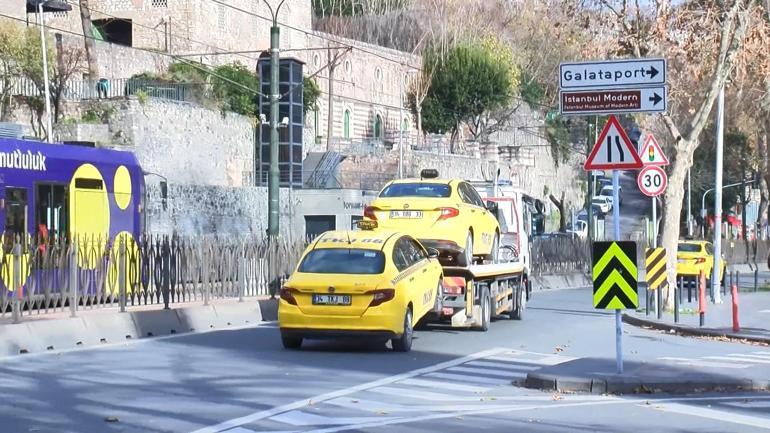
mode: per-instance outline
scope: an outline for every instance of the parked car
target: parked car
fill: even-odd
[[[607,213],[612,210],[612,204],[611,199],[605,196],[594,196],[592,200],[592,206],[597,206],[598,210],[602,215]]]
[[[588,225],[586,221],[579,219],[575,221],[574,227],[569,227],[567,230],[568,233],[573,233],[578,237],[582,239],[587,238],[588,234]]]
[[[610,186],[606,186],[602,187],[602,188],[597,196],[602,197],[608,197],[611,205],[614,205],[613,200],[613,188],[610,184]],[[619,200],[619,205],[622,206],[623,199],[622,196],[622,187],[619,186],[618,194]]]
[[[708,282],[710,282],[714,266],[713,252],[714,253],[712,242],[703,241],[684,241],[680,240],[678,243],[677,254],[677,276],[687,278],[698,278],[702,270]],[[720,257],[718,280],[723,282],[726,267],[724,257]]]

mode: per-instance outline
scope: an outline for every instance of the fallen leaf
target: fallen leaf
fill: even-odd
[[[104,420],[105,422],[109,422],[113,423],[115,422],[119,422],[119,418],[115,416],[106,416]]]
[[[359,403],[359,401],[357,400],[351,400],[351,403]]]

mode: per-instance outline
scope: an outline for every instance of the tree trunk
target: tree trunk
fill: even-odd
[[[685,192],[685,183],[687,171],[692,165],[692,159],[693,153],[698,144],[697,141],[684,142],[684,138],[679,144],[680,148],[673,163],[668,186],[665,193],[664,212],[667,217],[663,221],[663,226],[661,238],[661,245],[667,251],[668,286],[664,292],[664,308],[668,309],[673,307],[673,289],[676,285],[677,248],[680,235],[680,219]]]
[[[421,112],[422,108],[420,104],[417,104],[416,109],[416,118],[418,138],[418,149],[423,149],[423,141],[424,139],[422,125],[422,116]]]
[[[768,182],[767,178],[768,174],[768,137],[767,130],[765,130],[758,141],[759,151],[759,184],[761,200],[760,201],[758,216],[759,216],[759,227],[762,234],[765,230],[768,223],[768,206],[770,198],[770,192],[768,186]]]
[[[562,232],[566,231],[566,217],[565,213],[564,204],[565,193],[562,192],[560,201],[553,194],[549,195],[549,198],[551,201],[557,208],[559,212],[559,227],[558,231]]]
[[[99,71],[92,28],[91,14],[90,11],[89,0],[80,0],[80,9],[81,21],[84,37],[84,46],[86,54],[88,66],[88,71],[89,77],[92,83],[99,78]]]
[[[333,117],[334,110],[333,106],[334,86],[333,81],[336,59],[332,59],[331,49],[327,50],[328,56],[329,68],[328,75],[329,73],[328,82],[328,99],[327,122],[327,143],[326,150],[328,152],[333,150],[333,144],[332,140],[333,132]]]

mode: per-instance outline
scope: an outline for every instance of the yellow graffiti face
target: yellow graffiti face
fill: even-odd
[[[78,240],[79,251],[78,260],[80,266],[87,269],[95,269],[104,252],[106,238],[109,232],[110,213],[107,189],[103,177],[97,168],[90,164],[83,164],[76,170],[70,183],[69,196],[71,207],[70,219],[71,235]]]
[[[114,195],[117,206],[122,210],[126,210],[130,203],[132,190],[130,173],[126,167],[121,165],[116,171],[114,178]]]
[[[107,279],[106,283],[107,287],[107,293],[118,297],[120,288],[120,280],[118,279],[122,268],[125,273],[126,294],[130,295],[139,283],[139,251],[138,246],[131,233],[123,231],[118,234],[115,239],[112,246],[109,257],[109,266]],[[120,253],[123,248],[123,254]]]

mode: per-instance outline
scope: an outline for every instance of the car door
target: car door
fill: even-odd
[[[393,262],[399,272],[395,289],[406,294],[407,302],[411,302],[413,306],[413,317],[416,319],[422,316],[421,290],[420,289],[422,275],[419,260],[416,256],[412,246],[410,242],[411,238],[407,236],[403,236],[396,241],[393,250]]]
[[[440,270],[437,275],[431,261],[428,257],[427,251],[417,241],[412,238],[408,238],[408,247],[414,263],[417,283],[414,288],[416,297],[414,306],[420,304],[420,317],[429,311],[433,306],[435,301],[436,289],[440,276]]]
[[[469,223],[473,230],[474,234],[474,254],[488,254],[491,250],[491,246],[494,233],[497,226],[496,218],[485,207],[482,199],[471,185],[465,182],[461,182],[458,189],[470,213]]]

